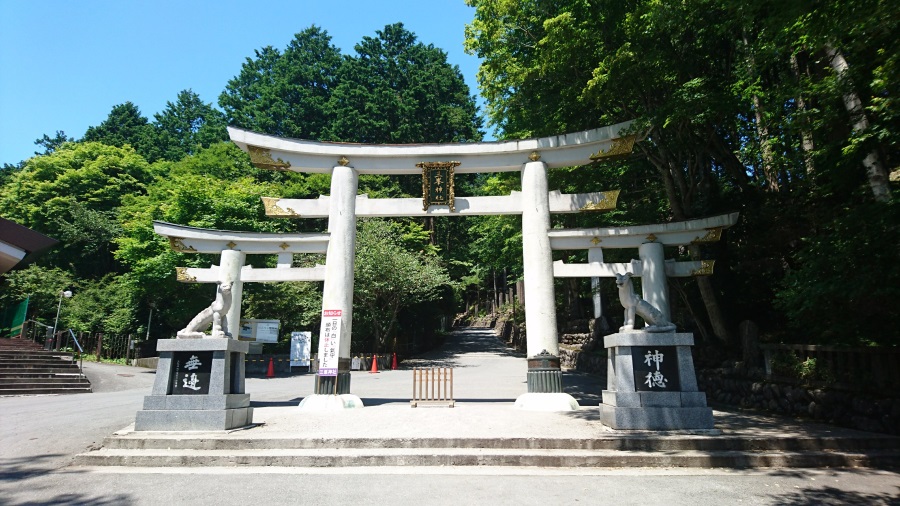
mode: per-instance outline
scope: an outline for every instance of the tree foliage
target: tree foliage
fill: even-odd
[[[327,105],[335,83],[337,70],[341,63],[340,51],[331,44],[331,37],[319,27],[312,26],[296,35],[283,52],[269,46],[255,52],[255,58],[247,58],[239,74],[229,81],[219,99],[219,104],[225,112],[229,124],[250,130],[278,136],[305,139],[320,139],[330,119]]]
[[[644,135],[628,165],[620,202],[641,201],[616,218],[638,224],[667,219],[680,220],[740,209],[743,221],[730,232],[739,239],[706,251],[694,246],[685,252],[694,257],[716,253],[729,261],[717,263],[718,276],[694,280],[708,317],[695,323],[721,338],[733,338],[736,321],[761,318],[775,334],[792,322],[802,328],[810,315],[799,310],[799,278],[815,284],[811,257],[829,258],[835,240],[859,245],[861,239],[844,226],[842,235],[821,237],[822,228],[858,219],[863,213],[889,214],[888,208],[864,206],[857,188],[868,188],[870,197],[884,202],[886,173],[876,167],[897,165],[896,131],[895,84],[884,82],[885,70],[896,69],[898,49],[893,30],[899,7],[883,1],[802,4],[761,1],[702,0],[676,3],[639,0],[614,3],[583,0],[516,2],[501,0],[469,0],[476,17],[467,28],[467,50],[484,59],[478,77],[491,122],[510,138],[577,130],[635,119],[635,132]],[[569,172],[555,171],[551,187],[577,187],[587,179],[583,167]],[[850,283],[852,275],[835,272],[831,282],[820,279],[814,292],[829,293],[825,283]],[[859,326],[844,341],[873,337]],[[600,168],[596,177],[615,184],[610,168]],[[556,225],[570,226],[582,218],[554,217]],[[822,327],[812,326],[804,339],[817,339]],[[838,72],[836,54],[848,65]],[[660,208],[653,193],[666,196]],[[771,303],[778,293],[782,302],[777,308]]]
[[[338,83],[331,97],[329,106],[332,117],[328,131],[328,139],[379,144],[425,142],[463,142],[480,140],[482,136],[480,132],[481,122],[474,101],[458,67],[449,65],[444,50],[418,42],[415,34],[405,29],[402,23],[396,23],[376,32],[376,37],[365,37],[355,47],[356,55],[345,58],[338,72]]]
[[[190,90],[184,90],[179,93],[175,103],[167,102],[165,110],[154,116],[153,142],[159,158],[171,161],[177,161],[188,155],[194,154],[216,143],[228,140],[225,115],[200,99],[199,95]]]
[[[129,101],[113,107],[108,116],[100,125],[89,127],[81,140],[87,142],[98,142],[110,146],[121,147],[130,146],[146,159],[152,161],[157,158],[153,137],[153,128],[149,121],[140,111],[138,107]]]
[[[396,351],[396,331],[401,310],[423,302],[432,301],[438,297],[442,288],[449,287],[451,281],[445,268],[440,265],[436,256],[404,245],[404,237],[410,240],[409,232],[405,232],[398,223],[385,220],[369,219],[358,222],[355,275],[354,306],[360,309],[354,316],[354,329],[361,334],[363,342],[372,343],[374,349]],[[413,229],[417,226],[411,222]]]

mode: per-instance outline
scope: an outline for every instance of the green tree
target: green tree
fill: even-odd
[[[197,153],[200,149],[209,147],[213,144],[227,140],[225,115],[210,104],[202,102],[199,95],[188,89],[180,92],[175,103],[168,102],[163,112],[154,115],[153,136],[157,151],[163,160],[177,161],[188,155]]]
[[[138,107],[129,101],[113,107],[107,118],[99,126],[90,126],[81,140],[87,142],[99,142],[110,146],[121,147],[129,145],[146,159],[152,162],[159,158],[153,141],[152,128],[147,118],[142,115]]]
[[[376,37],[366,37],[355,46],[356,56],[344,58],[338,74],[338,82],[330,101],[332,120],[328,129],[328,137],[333,140],[372,143],[453,142],[479,141],[482,137],[480,130],[482,123],[477,113],[477,108],[458,67],[450,65],[444,50],[418,42],[415,34],[405,29],[402,23],[396,23],[376,32]]]
[[[135,319],[137,307],[133,298],[135,291],[129,280],[128,275],[109,275],[97,280],[86,280],[80,283],[71,300],[66,305],[64,318],[66,325],[76,331],[90,332],[94,333],[99,332],[111,334],[124,334],[135,329],[137,325]]]
[[[33,157],[0,188],[0,214],[23,225],[64,241],[61,248],[45,255],[45,261],[60,267],[67,267],[80,277],[97,277],[119,269],[113,262],[114,241],[119,233],[115,212],[123,198],[144,193],[151,178],[148,163],[130,147],[120,148],[94,142],[67,143],[48,155]]]
[[[35,145],[40,146],[44,148],[44,152],[35,152],[34,155],[46,155],[52,153],[65,143],[74,142],[74,138],[68,137],[63,130],[57,130],[55,136],[52,138],[45,134],[41,138],[34,141]]]
[[[804,239],[776,293],[776,306],[786,314],[786,327],[805,341],[817,344],[872,345],[897,346],[900,342],[896,332],[883,329],[896,329],[900,322],[900,310],[896,309],[900,295],[900,267],[897,262],[898,243],[896,235],[900,228],[900,207],[895,199],[887,205],[867,201],[857,193],[858,204],[840,214]]]
[[[334,87],[336,73],[341,61],[340,50],[331,44],[331,37],[319,27],[312,26],[296,34],[283,53],[269,45],[255,52],[255,58],[247,58],[239,74],[229,81],[219,99],[219,104],[225,112],[229,124],[245,129],[279,136],[306,139],[320,139],[331,118],[327,110],[327,104]]]
[[[645,140],[637,144],[626,173],[635,178],[634,193],[623,192],[620,203],[636,198],[642,202],[615,219],[645,223],[651,219],[686,219],[740,208],[743,221],[730,231],[743,239],[712,247],[732,260],[716,277],[695,279],[714,335],[728,340],[735,321],[757,317],[776,327],[784,321],[772,305],[772,280],[780,280],[798,252],[799,238],[832,224],[847,207],[859,205],[855,189],[867,184],[873,196],[885,201],[885,173],[872,170],[871,159],[896,160],[897,113],[892,101],[897,92],[896,81],[883,79],[897,65],[897,41],[891,28],[899,7],[879,0],[812,4],[707,0],[675,3],[640,0],[614,4],[577,0],[528,3],[470,0],[477,14],[467,29],[467,49],[484,59],[478,77],[492,123],[507,137],[553,134],[634,119]],[[576,187],[587,178],[583,168],[551,173],[554,188]],[[688,250],[693,258],[713,252],[692,245]],[[553,221],[569,226],[582,218],[555,217]],[[648,195],[658,192],[666,197],[665,207]],[[598,172],[604,179],[617,169]]]
[[[362,341],[377,351],[387,350],[396,351],[396,332],[401,311],[420,303],[435,300],[442,294],[442,289],[450,286],[451,280],[435,255],[408,249],[401,237],[409,237],[410,228],[404,231],[400,224],[386,220],[372,219],[358,222],[355,274],[354,305],[354,334],[363,336]],[[411,223],[413,229],[417,226]]]
[[[69,272],[56,267],[44,267],[32,264],[26,268],[9,272],[2,275],[2,285],[0,285],[0,306],[4,307],[29,298],[28,318],[37,320],[46,325],[53,325],[60,297],[62,291],[74,288],[75,280]]]

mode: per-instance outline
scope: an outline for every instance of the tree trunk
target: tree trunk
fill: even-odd
[[[715,335],[721,340],[728,343],[732,342],[732,336],[727,325],[725,315],[720,306],[718,294],[713,286],[712,281],[708,276],[696,276],[697,284],[703,301],[706,308],[710,324]],[[700,251],[700,247],[696,245],[690,245],[689,250],[692,258],[697,259],[701,258]]]
[[[775,167],[773,150],[771,144],[767,121],[764,112],[764,106],[758,94],[753,92],[752,98],[757,134],[759,138],[762,162],[762,167],[767,190],[776,192],[780,189]],[[753,80],[758,79],[755,63],[755,58],[749,43],[746,32],[744,32],[743,37],[744,46],[747,52],[747,63],[749,76]]]
[[[668,201],[672,210],[674,219],[680,221],[687,219],[686,214],[677,190],[675,181],[669,168],[669,164],[665,160],[657,142],[657,153],[651,153],[651,150],[639,144],[639,147],[658,171],[663,181]]]
[[[492,268],[491,270],[491,274],[493,285],[493,291],[492,310],[491,312],[494,317],[499,306],[499,295],[497,279],[497,275],[496,271]]]
[[[670,286],[674,287],[697,326],[697,329],[704,341],[708,342],[710,341],[709,336],[710,332],[706,324],[702,320],[694,309],[694,305],[692,304],[688,295],[681,282],[678,278],[672,279],[670,277]]]
[[[809,120],[802,116],[800,121],[801,147],[807,174],[815,174],[815,168],[813,154],[815,147],[811,131],[809,127]],[[802,82],[802,74],[797,56],[796,54],[792,54],[790,59],[791,61],[791,67],[799,84]],[[803,115],[809,110],[804,96],[802,90],[798,90],[796,98],[798,111]]]
[[[844,89],[843,98],[846,110],[850,114],[854,132],[861,133],[868,129],[869,123],[864,111],[860,97],[856,92],[848,75],[849,66],[842,53],[831,45],[825,45],[825,51],[829,58],[831,67],[836,73]],[[877,151],[873,150],[867,154],[863,161],[870,187],[876,200],[882,202],[891,202],[891,195],[888,172],[878,155]]]

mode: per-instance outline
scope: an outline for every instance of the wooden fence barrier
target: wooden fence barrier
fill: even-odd
[[[455,406],[455,401],[453,398],[453,368],[413,368],[413,395],[410,402],[412,408],[420,405],[427,406],[446,406],[451,408]]]

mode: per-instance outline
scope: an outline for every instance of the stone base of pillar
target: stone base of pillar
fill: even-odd
[[[514,407],[520,409],[532,411],[574,411],[579,409],[579,404],[571,395],[563,393],[526,393],[519,396],[515,402]]]
[[[605,336],[604,344],[608,351],[608,389],[603,391],[600,408],[601,420],[604,425],[617,430],[674,430],[679,431],[688,430],[707,431],[713,429],[712,410],[707,406],[705,393],[698,391],[692,357],[693,335],[689,333],[663,333],[627,332]]]
[[[351,376],[349,372],[339,372],[337,376],[320,376],[316,373],[314,394],[329,395],[342,395],[350,393],[350,386]],[[335,390],[335,381],[338,387]]]
[[[135,422],[135,431],[204,431],[227,430],[252,424],[253,409],[250,405],[250,395],[244,392],[244,357],[248,349],[248,343],[231,339],[219,338],[199,339],[167,339],[158,341],[157,349],[160,353],[152,395],[145,396],[142,410],[137,412]]]
[[[300,410],[313,411],[328,411],[346,409],[364,408],[362,400],[358,397],[351,394],[336,395],[314,394],[304,398],[299,405]]]

